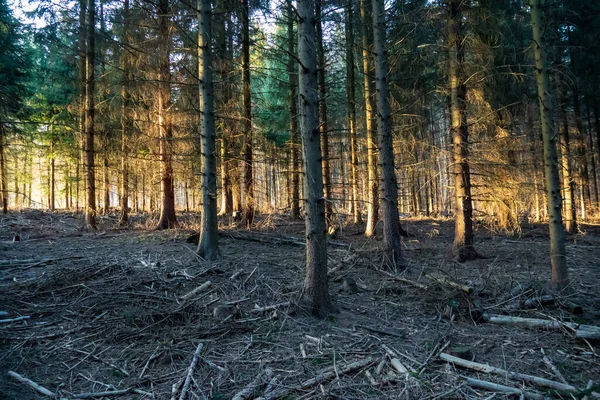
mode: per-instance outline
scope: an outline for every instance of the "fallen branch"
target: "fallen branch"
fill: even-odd
[[[58,398],[57,394],[51,391],[31,380],[13,371],[8,370],[8,375],[14,379],[28,386],[36,391],[41,394],[53,398]]]
[[[266,385],[271,379],[273,375],[273,371],[267,368],[263,371],[254,379],[249,383],[240,391],[235,394],[232,400],[246,400],[255,397],[256,392],[258,391],[260,387]]]
[[[198,361],[199,356],[204,346],[204,343],[199,343],[194,354],[191,362],[188,368],[186,377],[180,395],[179,400],[185,400],[188,389],[192,378],[193,372]]]
[[[572,385],[562,383],[531,375],[512,372],[499,368],[462,359],[445,353],[440,353],[440,359],[462,367],[482,372],[499,375],[510,379],[526,381],[537,385],[563,391],[573,392],[578,390]]]
[[[292,304],[289,302],[283,302],[276,304],[268,306],[260,307],[259,307],[255,305],[255,309],[250,310],[250,313],[260,313],[273,310],[284,307],[288,307]]]
[[[120,390],[116,390],[100,392],[93,392],[77,394],[72,397],[79,399],[99,398],[104,397],[121,395],[126,394],[132,390],[131,388],[127,388],[127,389]]]
[[[190,298],[194,296],[196,294],[206,289],[212,285],[211,281],[206,281],[206,282],[189,292],[181,297],[181,299],[185,300]]]
[[[473,293],[474,289],[470,286],[459,283],[448,279],[443,277],[436,277],[429,274],[425,274],[426,277],[431,280],[446,286],[457,288],[466,293],[469,294]]]
[[[544,396],[540,394],[526,391],[516,388],[498,384],[482,380],[471,378],[465,377],[466,382],[469,386],[490,391],[497,392],[505,393],[516,394],[524,398],[538,400],[543,400]]]
[[[566,322],[528,318],[491,314],[483,313],[483,319],[488,322],[505,325],[518,326],[533,328],[541,328],[557,330],[561,330],[568,328],[575,332],[575,337],[581,339],[600,339],[600,327]]]
[[[306,389],[329,380],[365,367],[375,362],[374,358],[367,358],[346,365],[336,370],[324,372],[295,386],[272,391],[264,397],[266,400],[270,400],[284,397],[295,391]]]
[[[305,242],[302,238],[290,237],[285,238],[283,237],[271,236],[263,234],[254,233],[250,234],[238,232],[229,231],[227,232],[219,232],[219,234],[228,236],[234,239],[253,241],[263,243],[277,244],[282,243],[295,245],[302,246],[306,246]],[[327,243],[330,246],[342,247],[346,248],[350,247],[350,245],[336,241],[332,241],[328,240]]]
[[[29,316],[22,316],[18,317],[9,319],[4,319],[0,320],[0,323],[8,323],[15,322],[28,319],[31,317]]]
[[[398,276],[388,271],[383,270],[378,268],[379,272],[380,272],[388,276],[397,281],[409,284],[415,287],[423,290],[427,290],[428,286],[408,279],[401,277]]]

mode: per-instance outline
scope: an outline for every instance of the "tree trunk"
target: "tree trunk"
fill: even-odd
[[[171,229],[176,223],[172,158],[172,147],[171,143],[172,135],[172,127],[167,114],[171,105],[170,84],[170,63],[169,0],[159,0],[157,12],[158,18],[158,83],[159,87],[158,94],[158,122],[160,146],[161,182],[162,201],[161,214],[157,229]]]
[[[347,83],[347,116],[350,141],[350,159],[351,163],[350,188],[351,205],[350,210],[355,224],[362,223],[359,204],[358,171],[358,148],[356,126],[356,110],[355,87],[354,48],[353,11],[351,1],[346,5],[345,20],[346,52],[346,71],[347,75],[346,79]]]
[[[448,29],[449,65],[450,93],[453,147],[453,151],[455,182],[455,234],[453,248],[457,258],[461,262],[477,258],[477,254],[474,248],[474,238],[472,218],[472,206],[469,158],[468,127],[466,117],[466,86],[461,75],[464,58],[464,38],[460,29],[462,14],[460,0],[452,0],[449,4]]]
[[[383,220],[384,264],[391,268],[396,268],[402,266],[403,260],[401,245],[398,205],[398,195],[397,180],[395,172],[392,131],[392,121],[387,77],[388,71],[386,41],[386,30],[384,0],[373,0],[373,24],[375,57],[376,79],[377,119],[379,152],[380,156],[382,213]]]
[[[566,255],[561,210],[561,198],[558,169],[558,161],[556,147],[556,136],[554,132],[552,97],[550,93],[550,82],[543,31],[542,9],[545,5],[545,0],[530,0],[533,37],[533,44],[535,60],[535,69],[538,91],[539,105],[540,109],[544,152],[544,163],[548,208],[550,240],[550,255],[552,275],[552,281],[555,286],[562,289],[567,286],[568,274],[566,262]]]
[[[130,56],[128,52],[124,50],[121,56],[122,81],[121,84],[121,98],[122,102],[121,107],[121,152],[121,213],[119,223],[121,225],[127,225],[129,214],[129,169],[128,160],[129,156],[128,139],[133,134],[133,123],[131,115],[131,102],[130,87],[132,78],[131,69]],[[129,0],[123,0],[123,18],[124,24],[122,41],[126,44],[129,44],[130,23]]]
[[[373,97],[375,90],[373,83],[374,71],[372,56],[373,41],[372,22],[372,0],[361,0],[362,39],[363,55],[364,77],[365,111],[365,115],[367,138],[367,222],[365,230],[365,235],[369,237],[375,234],[375,229],[378,219],[378,207],[379,209],[377,170],[376,137],[376,125],[375,121],[376,115],[374,98]]]
[[[577,230],[577,218],[574,197],[574,181],[572,176],[570,146],[571,148],[569,131],[568,118],[566,107],[566,99],[564,99],[560,108],[563,119],[563,124],[560,134],[561,158],[563,177],[565,228],[567,233],[572,234]]]
[[[578,172],[580,183],[580,196],[581,220],[584,221],[587,219],[587,210],[591,203],[591,193],[587,154],[581,111],[579,96],[579,90],[576,83],[573,92],[573,98],[574,112],[577,131],[577,158]]]
[[[8,210],[8,195],[6,170],[5,159],[5,138],[4,140],[5,134],[4,126],[0,121],[0,197],[2,209],[3,214],[7,214]]]
[[[323,193],[322,170],[318,113],[317,68],[315,37],[315,28],[316,20],[314,12],[314,2],[310,0],[297,0],[298,26],[298,56],[300,64],[299,73],[300,126],[301,132],[304,163],[304,190],[306,198],[306,272],[304,294],[314,316],[325,317],[333,308],[328,290],[327,263],[327,250],[325,212]]]
[[[55,166],[54,143],[54,139],[52,139],[50,146],[50,183],[51,181],[50,190],[50,211],[53,212],[55,211],[56,195]],[[51,131],[54,129],[51,127]]]
[[[202,155],[203,166],[202,175],[202,187],[203,209],[201,216],[201,227],[200,238],[197,251],[202,258],[213,261],[219,257],[218,238],[217,205],[217,171],[215,151],[215,135],[212,66],[211,41],[212,32],[211,25],[211,0],[198,0],[198,27],[198,75],[200,79],[200,98]]]
[[[295,65],[296,61],[294,57],[295,52],[293,27],[294,25],[295,13],[292,6],[292,0],[288,0],[287,6],[288,8],[288,22],[287,26],[288,42],[288,77],[290,89],[289,103],[290,123],[290,142],[291,174],[291,184],[290,215],[292,219],[296,219],[300,217],[300,207],[299,194],[300,176],[299,153],[298,149],[299,145],[298,134],[298,98],[297,81],[298,77]]]
[[[326,222],[330,224],[333,212],[331,194],[332,196],[329,147],[327,105],[326,99],[327,95],[327,90],[325,78],[325,72],[326,64],[324,47],[323,42],[322,19],[322,0],[315,0],[315,11],[317,20],[316,25],[317,66],[319,99],[319,111],[321,143],[322,164],[324,197],[327,200],[325,204],[326,216]]]
[[[78,141],[79,145],[79,149],[77,169],[76,173],[77,177],[76,186],[76,210],[79,211],[80,193],[80,171],[83,178],[84,205],[87,200],[86,192],[87,188],[85,165],[86,165],[86,84],[87,80],[86,73],[87,61],[86,63],[87,54],[86,45],[87,31],[86,27],[87,7],[87,0],[79,0],[79,29],[78,33],[79,63],[79,88],[80,92],[79,123]]]
[[[590,107],[588,102],[586,102],[586,111],[588,144],[590,153],[590,157],[592,169],[592,177],[594,196],[594,205],[593,209],[597,212],[600,205],[600,201],[598,183],[596,165],[596,156],[592,132],[591,117]],[[597,144],[600,145],[600,143]]]
[[[244,196],[245,198],[242,224],[249,229],[253,223],[255,210],[255,206],[253,174],[253,158],[252,125],[251,91],[250,82],[250,54],[249,19],[250,17],[248,0],[242,0],[242,77],[243,129],[244,141],[243,148],[244,170]]]
[[[87,192],[86,219],[87,227],[92,230],[96,230],[96,221],[95,176],[94,149],[94,133],[95,101],[94,97],[95,91],[95,42],[94,38],[95,18],[95,0],[88,0],[87,7],[87,31],[86,66],[86,107],[85,120],[86,142],[85,151],[86,155],[87,175]]]

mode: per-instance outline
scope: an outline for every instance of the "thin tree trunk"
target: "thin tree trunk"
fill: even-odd
[[[172,129],[168,114],[171,103],[170,88],[170,63],[169,0],[159,0],[157,12],[158,16],[158,79],[159,83],[158,98],[158,120],[159,136],[160,142],[159,146],[161,170],[161,186],[162,200],[161,215],[156,229],[171,229],[176,223],[175,203],[172,158],[172,147],[171,143],[172,135]]]
[[[351,164],[350,187],[351,205],[350,210],[355,224],[362,223],[359,204],[358,171],[358,149],[356,125],[355,71],[354,64],[354,38],[352,1],[346,5],[345,18],[346,51],[347,97],[347,116],[350,139],[350,158]]]
[[[243,113],[243,130],[244,142],[243,146],[244,174],[244,210],[242,224],[249,229],[252,225],[254,220],[255,206],[253,172],[253,158],[252,125],[251,91],[250,82],[250,60],[249,13],[249,0],[242,0],[242,91]]]
[[[201,232],[197,251],[200,256],[208,260],[216,260],[219,256],[217,214],[217,171],[215,151],[215,135],[212,66],[211,41],[212,32],[211,25],[211,0],[198,0],[198,27],[198,75],[200,79],[200,98],[202,155],[203,166],[202,175],[202,186],[203,208],[201,216]]]
[[[95,0],[88,0],[87,7],[87,31],[86,66],[86,109],[85,118],[86,144],[85,148],[87,169],[87,192],[86,219],[87,227],[92,230],[96,230],[96,219],[95,178],[94,147],[94,133],[95,101],[94,97],[95,93],[95,40],[94,36],[95,24]]]
[[[294,25],[295,13],[292,6],[292,0],[288,0],[287,5],[287,14],[288,22],[287,26],[288,42],[288,77],[290,89],[289,102],[290,124],[290,148],[291,168],[290,215],[292,219],[296,219],[300,217],[300,202],[299,198],[300,186],[299,156],[298,119],[298,96],[297,82],[298,78],[297,71],[295,67],[296,61],[294,57],[295,52],[294,37]]]
[[[398,186],[395,172],[392,131],[392,121],[387,77],[388,73],[386,42],[386,30],[384,0],[373,0],[373,22],[375,57],[376,79],[377,119],[379,152],[380,156],[381,182],[382,215],[383,219],[384,264],[391,268],[402,267],[403,259],[401,244],[398,205]]]
[[[570,234],[574,233],[577,229],[577,218],[574,197],[574,181],[572,176],[570,146],[571,148],[568,121],[568,117],[565,104],[566,100],[563,100],[561,107],[561,112],[563,119],[563,123],[560,135],[561,157],[563,177],[564,203],[564,211],[565,215],[564,219],[566,232]]]
[[[56,192],[55,169],[54,143],[54,139],[52,139],[50,146],[50,183],[51,181],[50,190],[50,208],[51,212],[55,212]],[[51,127],[51,131],[54,129]]]
[[[546,4],[546,0],[530,0],[535,62],[535,70],[537,82],[539,105],[540,109],[544,152],[544,161],[549,221],[550,243],[550,254],[552,277],[552,281],[555,286],[562,289],[566,286],[568,279],[568,272],[566,262],[566,255],[561,210],[561,198],[558,169],[558,161],[556,147],[556,136],[554,132],[552,97],[550,93],[550,82],[543,31],[542,9]]]
[[[3,214],[7,214],[8,210],[8,194],[6,169],[5,160],[5,134],[4,125],[0,122],[0,193],[2,209]]]
[[[121,86],[121,98],[122,102],[121,107],[121,195],[121,213],[119,223],[121,225],[127,224],[129,216],[129,169],[128,160],[129,156],[128,139],[132,134],[133,123],[131,115],[131,100],[130,87],[132,78],[130,56],[128,52],[124,50],[121,56],[122,79]],[[130,5],[129,0],[123,0],[123,19],[124,23],[122,43],[129,44],[130,40]]]
[[[365,110],[365,115],[367,138],[367,222],[365,230],[365,235],[369,237],[375,234],[375,229],[378,219],[378,212],[379,204],[378,193],[376,139],[376,124],[375,120],[376,116],[375,106],[373,97],[375,90],[373,83],[374,69],[372,57],[373,40],[372,23],[372,0],[361,0],[362,37],[364,76]]]
[[[573,100],[575,119],[577,131],[577,159],[578,171],[580,182],[580,196],[581,220],[584,221],[587,219],[587,209],[591,204],[591,193],[587,154],[581,111],[579,96],[579,90],[577,86],[573,89]]]
[[[589,103],[586,102],[587,132],[588,140],[588,144],[590,152],[590,157],[592,169],[592,177],[594,196],[594,209],[597,213],[600,206],[600,201],[598,184],[596,164],[596,155],[594,147],[594,143],[593,139],[591,121],[591,114],[590,110]],[[600,143],[597,144],[600,145]]]
[[[314,2],[310,0],[297,0],[298,26],[298,56],[300,63],[299,73],[300,123],[304,161],[304,189],[306,200],[306,270],[304,294],[313,315],[324,318],[333,308],[328,289],[327,266],[327,250],[325,212],[323,193],[322,170],[318,112],[317,73],[317,66],[315,38],[315,28],[316,20],[314,10]]]
[[[328,200],[325,202],[326,218],[327,223],[331,222],[333,210],[332,205],[332,197],[331,178],[328,130],[327,104],[326,100],[327,94],[327,90],[325,78],[325,70],[326,64],[324,47],[323,42],[322,19],[322,0],[315,0],[315,9],[317,21],[316,26],[317,65],[319,100],[319,109],[321,145],[324,198]]]
[[[469,158],[468,126],[466,119],[466,86],[461,76],[461,66],[464,60],[464,40],[460,27],[462,15],[460,0],[452,0],[449,4],[448,31],[449,59],[449,71],[450,87],[453,148],[455,183],[455,232],[453,248],[457,258],[461,262],[477,258],[477,254],[474,248],[474,238],[472,216],[472,206]]]

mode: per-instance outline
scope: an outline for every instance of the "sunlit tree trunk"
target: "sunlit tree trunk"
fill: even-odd
[[[376,77],[377,121],[381,176],[381,189],[383,228],[383,239],[385,256],[383,262],[390,268],[400,267],[403,261],[401,245],[398,205],[398,196],[397,179],[395,174],[392,129],[392,122],[388,84],[388,69],[386,43],[386,30],[384,0],[373,0],[373,15],[374,49]]]
[[[5,147],[5,131],[4,126],[0,121],[0,194],[0,198],[2,209],[3,214],[7,214],[8,210],[8,190],[7,185],[8,185],[6,173]]]
[[[288,44],[288,78],[290,90],[289,101],[290,125],[290,149],[291,169],[290,212],[291,218],[296,219],[300,217],[300,209],[299,192],[300,178],[298,126],[298,115],[297,82],[298,78],[296,65],[296,61],[294,57],[295,52],[294,27],[295,13],[292,4],[292,0],[288,0],[287,5],[287,16],[288,20],[287,24]]]
[[[453,150],[455,185],[455,232],[453,249],[459,261],[465,261],[477,258],[477,254],[474,248],[474,238],[472,216],[472,205],[469,158],[469,135],[466,117],[466,86],[461,75],[461,65],[464,61],[464,38],[460,29],[462,14],[461,10],[462,0],[452,0],[449,4],[448,27],[450,98],[451,110],[451,129],[453,141]]]
[[[202,187],[203,209],[201,216],[201,227],[200,238],[197,251],[200,256],[208,260],[214,260],[219,257],[217,214],[217,185],[215,145],[214,103],[213,92],[211,41],[212,32],[211,27],[211,0],[198,0],[198,27],[198,75],[200,79],[200,97],[202,156]]]
[[[87,31],[86,27],[87,5],[87,0],[79,0],[79,22],[78,39],[79,61],[79,99],[80,103],[79,112],[79,129],[77,141],[79,145],[78,160],[76,171],[76,211],[79,211],[81,177],[83,177],[83,181],[84,203],[85,204],[87,198],[85,192],[87,188],[85,168],[86,161],[86,141],[85,137],[86,133],[86,127],[85,123],[86,115],[86,62],[87,53],[86,48],[86,43]]]
[[[554,130],[552,100],[545,45],[543,34],[544,30],[543,15],[542,8],[546,5],[546,0],[529,0],[531,8],[531,14],[535,63],[535,70],[537,83],[539,104],[540,109],[544,154],[544,163],[548,208],[550,240],[550,254],[552,277],[553,284],[559,288],[564,288],[568,280],[568,275],[561,209],[562,200],[560,190],[556,144],[556,136]]]
[[[377,158],[376,151],[377,147],[376,128],[375,118],[376,118],[374,95],[375,89],[373,84],[374,74],[374,69],[372,57],[373,42],[372,21],[372,0],[361,0],[362,40],[362,46],[364,75],[365,115],[367,138],[367,217],[365,232],[365,236],[371,236],[375,233],[375,229],[378,219],[378,207],[379,209],[377,170]]]
[[[333,309],[328,290],[327,265],[327,249],[325,211],[323,193],[322,170],[318,110],[317,64],[315,34],[316,19],[313,0],[297,0],[298,24],[298,56],[300,64],[299,73],[299,105],[300,127],[304,160],[304,188],[306,199],[306,273],[304,291],[304,295],[309,304],[310,311],[316,316],[323,317]]]
[[[353,222],[356,224],[362,223],[359,204],[358,172],[358,145],[357,140],[356,117],[355,80],[354,55],[354,38],[352,2],[348,2],[346,6],[345,15],[346,56],[346,61],[347,117],[350,141],[350,162],[351,166],[350,181],[350,212],[353,218]]]
[[[574,233],[577,228],[577,217],[574,196],[574,183],[571,166],[571,147],[569,131],[568,117],[566,109],[565,99],[560,107],[563,120],[562,128],[560,132],[560,149],[563,181],[564,201],[564,219],[566,232],[570,234]]]
[[[162,200],[161,215],[156,229],[168,229],[174,227],[176,222],[172,158],[172,129],[168,114],[171,103],[170,86],[170,61],[169,0],[159,0],[157,12],[158,20],[158,52],[157,56],[158,68],[158,112],[159,146],[161,170],[161,188]]]
[[[86,108],[85,119],[86,143],[85,147],[87,171],[87,192],[86,215],[86,221],[88,228],[96,230],[96,206],[94,150],[94,135],[95,101],[94,97],[95,91],[95,40],[94,36],[95,18],[95,0],[88,0],[87,7],[87,37],[86,60],[86,93],[85,100]]]
[[[242,0],[242,77],[243,129],[244,141],[243,146],[244,174],[244,201],[243,224],[246,228],[250,228],[253,224],[255,209],[253,170],[253,154],[252,131],[252,109],[251,98],[250,75],[250,51],[249,20],[250,16],[248,0]]]
[[[576,160],[578,168],[578,172],[580,183],[580,198],[581,220],[583,221],[587,220],[588,208],[591,204],[591,193],[587,154],[585,139],[585,135],[582,120],[582,116],[579,97],[578,83],[575,83],[575,87],[573,91],[573,100],[575,120],[577,131],[577,156]]]

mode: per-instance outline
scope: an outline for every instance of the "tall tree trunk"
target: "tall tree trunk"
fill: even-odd
[[[159,0],[157,12],[158,16],[158,79],[159,83],[158,98],[158,122],[160,146],[161,182],[162,202],[161,215],[156,229],[171,229],[176,223],[175,203],[172,158],[172,129],[169,116],[167,115],[171,104],[170,85],[170,43],[169,0]]]
[[[570,139],[569,130],[568,117],[566,107],[566,100],[564,98],[560,108],[563,119],[562,128],[560,134],[561,159],[563,176],[564,204],[564,211],[565,215],[564,219],[566,232],[570,234],[574,233],[577,229],[577,217],[574,196],[574,182],[572,174],[571,163]]]
[[[79,129],[78,136],[79,150],[77,168],[76,174],[77,178],[76,183],[76,211],[79,211],[80,191],[80,171],[83,178],[84,205],[87,200],[86,193],[87,187],[85,167],[86,163],[86,86],[87,79],[86,74],[87,60],[86,62],[87,54],[86,45],[87,31],[86,27],[87,7],[87,0],[79,0],[79,28],[78,33],[79,65],[79,89],[80,93],[79,122]]]
[[[203,165],[202,172],[202,187],[203,209],[201,216],[201,232],[197,251],[200,256],[208,260],[214,260],[219,257],[218,238],[217,205],[217,171],[215,151],[215,135],[212,66],[211,41],[212,32],[211,25],[211,0],[198,0],[198,27],[198,75],[200,79],[199,89],[200,93],[201,126],[202,156]]]
[[[581,220],[585,221],[587,217],[587,209],[591,204],[591,193],[587,154],[585,139],[585,135],[582,120],[582,116],[580,104],[578,83],[575,83],[575,87],[573,91],[573,98],[574,112],[577,131],[577,160],[578,172],[580,183],[580,192],[581,200],[580,204],[581,210]]]
[[[588,143],[590,153],[590,157],[592,169],[592,178],[594,194],[594,209],[597,213],[600,206],[600,202],[597,173],[596,165],[596,156],[592,132],[591,115],[589,104],[590,103],[586,102],[587,131]],[[597,144],[600,146],[600,143]]]
[[[325,72],[326,64],[324,47],[323,42],[322,17],[322,0],[316,0],[315,5],[317,22],[316,23],[317,68],[318,80],[319,102],[319,110],[321,143],[323,182],[324,196],[326,200],[325,206],[327,223],[331,222],[333,211],[331,194],[332,196],[329,147],[327,105],[326,100],[327,94],[327,90],[325,78]]]
[[[373,43],[372,20],[372,0],[361,0],[362,39],[364,76],[365,115],[367,138],[367,222],[365,230],[365,235],[369,237],[374,235],[378,217],[379,200],[378,195],[377,164],[377,156],[376,151],[377,147],[376,130],[376,124],[375,120],[376,116],[374,96],[375,89],[373,84],[374,74],[374,69],[372,55]]]
[[[132,134],[133,128],[133,121],[131,115],[131,102],[130,87],[132,78],[131,67],[131,57],[127,50],[123,50],[120,61],[122,70],[121,93],[121,157],[121,213],[119,223],[121,225],[127,224],[129,216],[129,169],[128,160],[129,156],[128,139]],[[124,23],[122,40],[124,44],[129,44],[130,40],[130,11],[129,0],[123,0],[123,19]]]
[[[8,210],[8,194],[6,170],[5,149],[5,132],[3,123],[0,122],[0,197],[2,209],[3,214],[7,214]]]
[[[86,215],[86,222],[89,229],[96,230],[96,221],[95,176],[94,151],[94,140],[95,94],[95,40],[94,36],[95,20],[95,0],[88,0],[87,7],[87,31],[86,66],[86,110],[85,117],[86,143],[85,150],[86,154],[87,176],[87,192]]]
[[[348,2],[346,6],[345,17],[346,55],[346,71],[347,75],[346,79],[347,83],[346,87],[347,91],[347,116],[350,140],[350,159],[351,163],[350,186],[351,205],[350,210],[355,224],[362,223],[359,204],[358,171],[358,149],[356,125],[356,109],[355,86],[354,49],[354,38],[352,2]]]
[[[373,0],[373,24],[375,57],[376,79],[377,119],[379,152],[380,156],[382,213],[383,220],[384,264],[391,268],[400,267],[403,262],[401,244],[398,205],[398,195],[397,180],[395,172],[392,131],[392,121],[387,77],[388,73],[386,42],[386,30],[384,0]]]
[[[457,258],[461,262],[477,258],[477,254],[474,248],[474,238],[472,216],[472,206],[469,158],[468,127],[466,117],[466,86],[461,75],[464,58],[464,38],[461,31],[461,0],[451,0],[449,4],[448,29],[449,61],[449,68],[451,111],[454,167],[455,181],[455,232],[453,248]]]
[[[300,64],[299,75],[300,124],[304,161],[304,189],[306,200],[306,270],[304,293],[312,314],[322,318],[333,309],[328,290],[327,265],[327,249],[325,211],[323,195],[322,169],[318,112],[317,71],[315,36],[315,30],[316,20],[314,10],[314,2],[310,0],[297,0],[298,26],[298,56]]]
[[[54,149],[55,145],[54,143],[54,139],[52,139],[50,145],[50,183],[51,181],[50,189],[50,211],[53,212],[55,211],[56,197],[55,164],[55,160]],[[51,131],[54,129],[51,127]]]
[[[546,54],[545,41],[543,35],[544,28],[543,23],[543,8],[546,4],[546,0],[530,0],[535,65],[542,130],[544,154],[544,161],[549,221],[550,243],[550,254],[552,277],[553,284],[559,288],[564,288],[568,280],[568,273],[566,261],[565,241],[561,210],[561,198],[558,169],[558,161],[556,147],[556,137],[554,130],[552,97],[550,90],[550,81]]]
[[[298,124],[298,95],[297,82],[298,78],[297,71],[295,67],[296,61],[294,56],[295,52],[294,27],[295,12],[292,6],[292,0],[288,0],[287,5],[287,15],[288,21],[287,25],[288,43],[288,78],[290,90],[289,101],[290,125],[290,141],[291,177],[291,187],[290,212],[291,218],[296,219],[300,217],[300,209],[299,192],[300,178]]]
[[[251,91],[250,82],[250,49],[249,20],[250,16],[248,0],[242,0],[242,77],[243,129],[244,141],[243,148],[244,170],[244,195],[245,199],[244,206],[243,219],[242,223],[246,228],[250,228],[253,223],[255,210],[255,206],[253,174],[253,158],[252,125]]]

